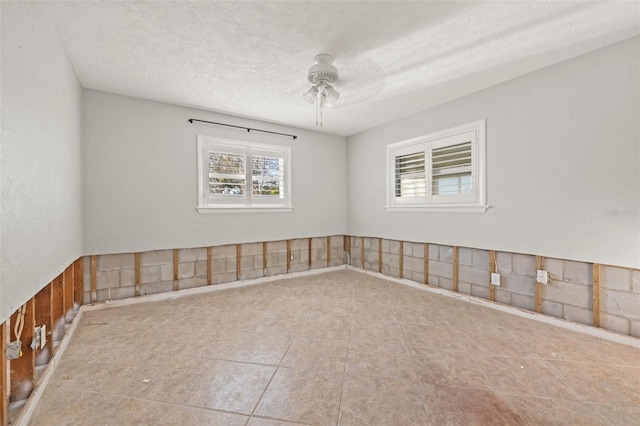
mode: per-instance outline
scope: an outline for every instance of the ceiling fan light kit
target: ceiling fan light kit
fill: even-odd
[[[316,125],[322,128],[322,112],[323,106],[332,106],[339,98],[341,94],[332,86],[339,79],[338,70],[333,64],[333,56],[326,54],[319,54],[314,57],[314,64],[309,68],[307,77],[312,86],[308,91],[303,94],[303,98],[309,103],[316,103]]]

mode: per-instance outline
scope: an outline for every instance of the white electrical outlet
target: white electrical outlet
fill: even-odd
[[[490,280],[492,285],[499,286],[500,286],[500,274],[496,273],[491,273],[491,278]]]
[[[537,270],[537,272],[536,281],[540,283],[545,285],[548,284],[548,272],[544,270]]]

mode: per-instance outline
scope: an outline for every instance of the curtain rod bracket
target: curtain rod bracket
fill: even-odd
[[[198,122],[216,125],[229,127],[241,129],[246,129],[248,133],[252,131],[278,135],[282,136],[291,137],[294,141],[299,137],[296,135],[288,134],[270,131],[263,130],[252,128],[241,126],[232,125],[223,123],[208,121],[191,118],[187,121],[193,124],[194,122]]]

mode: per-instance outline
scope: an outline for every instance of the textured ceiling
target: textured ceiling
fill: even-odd
[[[640,33],[640,2],[501,1],[497,2],[423,1],[404,2],[248,1],[58,1],[47,3],[83,87],[245,116],[346,136],[382,124]],[[305,74],[317,53],[333,54],[341,79],[336,85],[342,96],[334,107],[325,111],[323,129],[315,128],[315,108],[300,97],[309,87]]]

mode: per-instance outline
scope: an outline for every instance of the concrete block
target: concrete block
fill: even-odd
[[[535,276],[536,274],[535,256],[531,255],[517,254],[512,254],[512,265],[513,271],[520,275],[524,275]]]
[[[634,270],[632,273],[632,291],[635,293],[640,293],[640,270]]]
[[[453,247],[449,246],[440,246],[439,260],[443,262],[453,263]]]
[[[535,310],[535,298],[532,296],[518,294],[516,293],[512,293],[511,298],[511,305],[516,307],[533,311]]]
[[[383,240],[383,251],[385,251],[384,248],[384,242],[387,241],[387,250],[385,250],[391,253],[398,254],[399,254],[400,250],[400,242],[395,240]]]
[[[109,270],[107,271],[97,271],[96,276],[96,290],[110,288],[108,287],[115,288],[120,286],[120,270]]]
[[[551,281],[547,286],[543,286],[542,291],[542,296],[544,300],[566,304],[588,309],[592,309],[592,288],[588,286],[580,284],[576,284],[568,282],[563,282]]]
[[[453,276],[453,271],[452,264],[439,261],[429,261],[429,274],[437,276],[451,279]]]
[[[344,236],[342,235],[337,235],[335,236],[331,236],[330,241],[330,246],[334,248],[342,250],[344,247]]]
[[[178,280],[190,278],[195,276],[195,262],[190,262],[182,263],[182,262],[178,264]]]
[[[145,266],[140,268],[140,279],[141,283],[152,283],[162,281],[160,278],[160,266],[156,265],[151,266]],[[171,268],[171,273],[167,280],[173,280],[173,268]]]
[[[258,255],[254,255],[252,258],[253,262],[253,268],[256,269],[263,269],[264,262],[264,258],[262,254]],[[286,258],[286,254],[285,252],[285,256]]]
[[[240,280],[258,278],[263,276],[263,272],[262,269],[251,269],[249,270],[242,270],[240,276]]]
[[[263,253],[263,247],[262,243],[243,243],[245,244],[241,244],[241,253],[242,257],[249,256],[258,255]]]
[[[424,244],[422,243],[409,243],[412,248],[411,249],[411,255],[414,257],[424,259]]]
[[[135,297],[135,286],[129,286],[125,287],[119,287],[115,288],[98,290],[96,295],[97,301],[101,302],[109,300],[116,300],[128,298]]]
[[[287,273],[286,272],[286,265],[275,265],[273,266],[269,266],[267,269],[267,273],[266,271],[267,276],[278,275]],[[307,268],[303,269],[300,270],[306,270]]]
[[[180,262],[193,262],[207,259],[207,248],[190,248],[188,249],[179,249],[178,254]]]
[[[632,291],[632,271],[628,269],[611,266],[602,265],[600,268],[600,280],[601,288],[623,291]]]
[[[395,277],[399,277],[400,275],[399,273],[400,271],[398,267],[390,267],[389,271],[389,275]]]
[[[406,278],[418,283],[423,284],[424,282],[424,274],[421,272],[410,272],[410,276],[408,271],[405,276]]]
[[[214,274],[212,277],[212,284],[219,284],[223,283],[236,281],[236,277],[235,272],[229,272],[225,273],[219,274]]]
[[[478,285],[488,286],[489,280],[489,272],[486,270],[480,270],[467,266],[459,266],[458,271],[460,280],[473,284]]]
[[[470,283],[462,282],[459,281],[458,284],[458,292],[465,294],[471,294],[472,290],[472,286]]]
[[[272,242],[268,242],[267,245],[267,252],[268,254],[272,253],[285,252],[286,254],[286,241],[274,241]],[[307,244],[304,248],[308,248]],[[296,240],[299,241],[301,240]],[[299,249],[301,248],[296,248]]]
[[[563,307],[561,303],[554,302],[547,300],[542,300],[541,307],[541,312],[546,315],[552,316],[558,318],[564,318]]]
[[[133,269],[122,269],[120,272],[120,287],[135,286],[135,270]]]
[[[155,251],[142,252],[140,258],[141,266],[156,265],[171,263],[173,263],[173,250],[159,250]]]
[[[308,239],[304,238],[305,239],[297,239],[291,240],[291,249],[294,250],[307,250],[308,248]],[[286,247],[286,242],[285,244],[285,249]]]
[[[458,263],[459,265],[470,266],[472,265],[472,249],[463,247],[458,249]]]
[[[428,285],[434,286],[435,287],[439,287],[439,277],[432,275],[428,275]]]
[[[228,245],[218,246],[212,247],[212,258],[224,258],[233,257],[235,258],[237,249],[235,244]]]
[[[235,257],[229,257],[225,258],[225,271],[231,273],[235,273],[237,269],[237,262]]]
[[[240,267],[241,271],[243,271],[250,270],[254,268],[253,260],[253,256],[244,256],[244,254],[241,258]]]
[[[601,308],[604,313],[608,314],[636,320],[640,320],[640,294],[635,293],[612,291],[614,290],[603,290],[601,293]]]
[[[327,242],[326,238],[314,238],[312,241],[312,250],[316,250],[325,252],[326,254],[327,246]],[[377,246],[377,241],[376,243],[376,248]]]
[[[568,282],[580,283],[589,285],[592,284],[592,265],[589,263],[564,260],[564,280]]]
[[[364,240],[364,244],[363,248],[365,249],[365,252],[375,247],[376,251],[378,246],[378,242],[377,238],[371,238],[365,237]],[[361,237],[360,240],[362,240]]]
[[[160,282],[141,284],[141,295],[145,295],[161,293],[166,292],[173,291],[173,281],[160,281]]]
[[[451,290],[453,290],[453,281],[450,279],[442,277],[439,277],[438,282],[438,286],[444,289]]]
[[[220,273],[226,271],[225,267],[226,261],[224,258],[216,258],[212,259],[212,274]]]
[[[435,244],[429,244],[428,249],[428,256],[429,260],[439,260],[440,246]]]
[[[485,299],[489,299],[489,287],[485,287],[476,285],[472,285],[471,292],[472,295],[478,297]]]
[[[564,305],[564,318],[571,321],[587,325],[592,325],[593,321],[592,310],[580,308],[568,305]]]
[[[91,303],[91,296],[90,291],[84,291],[83,294],[83,304],[85,304],[86,305]]]
[[[171,264],[165,264],[163,265],[159,265],[160,271],[160,277],[159,281],[172,281],[173,279],[173,265]],[[224,263],[223,266],[224,268]]]
[[[600,321],[601,327],[607,330],[628,335],[630,334],[630,322],[628,319],[616,316],[604,314],[601,314]]]
[[[114,269],[135,268],[135,256],[132,252],[127,254],[102,255],[98,256],[98,270],[105,271]]]
[[[506,274],[511,273],[512,269],[512,254],[504,252],[496,252],[496,262],[498,266],[498,272],[501,274]]]
[[[489,252],[488,250],[474,249],[472,251],[472,265],[475,269],[479,269],[489,271],[490,267]]]
[[[381,266],[381,273],[386,275],[390,275],[390,265],[388,264],[383,263]]]
[[[560,259],[550,258],[545,258],[543,264],[545,269],[550,275],[550,279],[560,281],[564,281],[564,261]]]
[[[206,278],[194,277],[190,278],[188,278],[179,280],[178,284],[178,288],[181,289],[195,288],[196,287],[206,286],[207,284]]]
[[[293,263],[292,262],[290,271],[293,272],[299,272],[308,270],[308,265],[305,261],[300,263]],[[279,273],[286,273],[286,267],[285,265],[284,271]]]
[[[501,275],[501,288],[508,291],[524,295],[535,295],[535,278],[531,276],[523,275]]]
[[[640,337],[640,321],[631,321],[630,334],[632,336],[636,337]]]
[[[414,257],[405,257],[403,260],[403,268],[408,271],[424,273],[424,260],[422,257],[418,258]]]
[[[511,305],[511,299],[512,293],[508,291],[500,289],[501,288],[496,288],[495,293],[495,301],[502,304]]]
[[[195,262],[195,276],[198,277],[202,277],[206,278],[207,276],[207,261],[205,260],[201,260],[203,261],[199,261]]]

